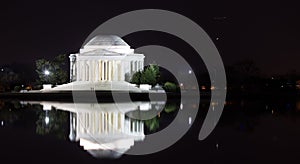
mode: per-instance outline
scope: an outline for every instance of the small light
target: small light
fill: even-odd
[[[44,73],[45,75],[49,75],[51,73],[47,70],[45,70]]]
[[[192,74],[192,70],[189,70],[188,73],[191,74]]]
[[[47,116],[46,115],[45,120],[46,125],[50,124],[49,123],[49,117]]]
[[[219,40],[218,36],[216,39],[217,40]]]
[[[1,121],[1,126],[4,126],[4,121]]]
[[[3,72],[4,70],[2,67],[1,71]]]
[[[188,121],[189,123],[189,124],[190,126],[192,122],[192,118],[190,116]]]
[[[181,88],[183,85],[183,83],[180,83]]]
[[[180,107],[181,111],[183,108],[183,104],[181,102]]]

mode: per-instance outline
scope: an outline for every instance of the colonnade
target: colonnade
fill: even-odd
[[[121,63],[120,61],[110,60],[81,60],[79,61],[78,61],[77,65],[79,68],[77,74],[77,81],[104,81],[121,80],[122,69],[121,68]],[[116,73],[116,77],[115,75]]]
[[[120,81],[124,80],[125,74],[126,73],[130,73],[131,75],[136,72],[142,70],[143,70],[144,65],[143,61],[135,60],[137,61],[132,61],[128,62],[129,65],[127,69],[125,67],[126,61],[114,60],[78,60],[76,64],[77,70],[76,68],[77,73],[76,77],[77,81],[94,81],[92,82],[101,81]]]
[[[130,73],[132,74],[138,71],[144,70],[143,69],[144,65],[142,64],[144,64],[143,61],[131,61],[130,64]]]
[[[77,131],[81,134],[112,134],[116,133],[135,134],[144,134],[144,126],[142,121],[137,120],[133,120],[129,118],[125,118],[125,114],[124,113],[116,112],[87,112],[81,113],[77,113],[77,125]]]

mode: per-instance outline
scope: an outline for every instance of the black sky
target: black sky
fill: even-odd
[[[258,2],[251,1],[247,2],[231,2],[205,1],[199,2],[185,1],[179,2],[173,1],[143,1],[139,1],[98,1],[90,2],[86,1],[78,2],[54,2],[50,3],[24,2],[11,2],[3,3],[0,7],[0,34],[1,56],[0,65],[16,63],[24,63],[25,65],[34,66],[34,60],[41,58],[46,58],[50,59],[59,54],[68,54],[73,52],[77,52],[88,35],[98,26],[105,21],[122,13],[133,10],[149,8],[164,9],[176,12],[185,16],[191,19],[200,25],[209,35],[214,41],[226,65],[232,64],[241,60],[250,59],[255,61],[265,74],[283,73],[293,70],[298,70],[300,58],[300,11],[298,5],[284,1]],[[158,33],[152,34],[146,32],[143,34],[134,34],[124,38],[133,48],[143,45],[157,43],[166,45],[176,49],[185,57],[190,58],[193,50],[189,50],[188,46],[178,47],[182,42],[177,38]],[[197,61],[193,60],[193,65],[197,65]]]

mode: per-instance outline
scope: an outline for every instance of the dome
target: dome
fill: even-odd
[[[129,46],[124,40],[119,37],[115,35],[97,35],[88,42],[87,43],[85,46]]]

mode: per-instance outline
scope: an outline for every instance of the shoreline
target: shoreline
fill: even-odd
[[[17,99],[21,101],[23,100],[46,101],[68,101],[66,102],[74,101],[74,94],[77,100],[85,102],[96,101],[90,99],[96,96],[98,102],[114,102],[114,97],[111,91],[60,91],[58,92],[26,92],[22,93],[18,92],[6,92],[0,93],[0,99]],[[132,101],[150,101],[149,96],[151,97],[151,100],[158,101],[167,99],[172,101],[176,100],[180,100],[181,94],[177,92],[129,92],[131,102]],[[259,99],[280,98],[300,98],[300,94],[296,93],[272,93],[266,92],[264,93],[227,93],[226,99]],[[114,95],[116,93],[121,100],[128,101],[128,92],[122,91],[114,91]],[[211,92],[200,92],[200,99],[211,99]],[[193,92],[186,92],[186,96],[191,99],[196,98],[195,95],[199,95],[199,93]]]
[[[83,102],[92,102],[96,100],[91,98],[96,96],[98,102],[113,102],[114,98],[112,92],[110,91],[61,91],[59,92],[23,92],[25,93],[12,92],[0,93],[0,99],[14,99],[23,100],[46,101],[68,101],[66,102],[74,101],[74,99],[76,99]],[[151,93],[151,98],[158,101],[162,99],[159,98],[163,98],[163,96],[167,95],[167,99],[180,99],[180,93],[172,93],[150,92],[152,93],[146,92],[129,92],[130,98],[130,100],[135,101],[150,101],[149,96]],[[116,91],[113,93],[118,95],[118,101],[120,98],[120,101],[124,101],[128,100],[128,92],[120,91]]]

